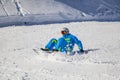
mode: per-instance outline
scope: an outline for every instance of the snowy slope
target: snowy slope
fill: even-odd
[[[5,13],[9,15],[7,16],[13,15],[20,15],[19,13],[23,14],[21,15],[30,14],[53,14],[61,12],[62,14],[62,12],[65,13],[70,13],[68,14],[72,13],[71,14],[75,13],[79,13],[80,12],[66,5],[59,2],[57,2],[53,0],[35,0],[37,1],[33,0],[8,0],[10,1],[1,0],[1,4],[2,6],[1,10],[2,8],[6,9],[4,11],[2,10],[3,12],[7,12]],[[7,8],[7,6],[9,7],[11,8]],[[12,13],[10,12],[14,12],[14,14]],[[16,13],[17,10],[17,14]]]
[[[0,0],[1,2],[1,12],[0,17],[1,15],[0,20],[0,26],[4,26],[8,24],[8,25],[15,24],[34,24],[47,23],[60,22],[64,22],[72,20],[77,20],[82,16],[86,15],[85,13],[75,9],[65,4],[52,0],[35,0],[37,1],[33,0],[11,0],[7,1],[3,0]],[[9,8],[6,7],[8,6]]]
[[[101,16],[116,16],[116,14],[119,14],[120,16],[120,1],[118,0],[75,0],[77,1],[69,0],[57,0],[55,1],[59,1],[71,6],[72,7],[85,13],[91,15],[96,16],[94,15]]]
[[[120,80],[120,50],[120,23],[118,22],[75,22],[77,23],[56,24],[41,25],[27,26],[12,26],[1,28],[0,29],[0,80]],[[40,52],[40,55],[37,55],[32,49],[37,47],[39,48],[45,46],[46,43],[53,37],[58,39],[61,36],[60,31],[62,27],[68,27],[70,30],[70,32],[77,36],[82,41],[84,45],[84,49],[89,50],[88,54],[69,56],[64,55],[61,53],[56,53],[49,55],[44,56],[45,52]]]
[[[0,26],[18,25],[23,25],[28,24],[26,25],[37,24],[52,23],[65,22],[80,21],[89,20],[108,21],[120,21],[120,1],[118,0],[82,0],[46,0],[0,0]]]

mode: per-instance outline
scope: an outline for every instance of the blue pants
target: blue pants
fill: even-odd
[[[46,48],[50,50],[55,49],[56,49],[62,52],[67,52],[68,51],[67,46],[70,47],[71,52],[73,49],[74,44],[72,44],[68,45],[68,44],[65,40],[64,38],[61,38],[57,40],[58,39],[52,38],[45,47]]]
[[[57,44],[57,40],[54,38],[52,38],[45,47],[46,48],[50,50],[54,49],[55,48]]]

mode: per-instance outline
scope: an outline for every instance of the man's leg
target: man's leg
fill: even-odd
[[[67,44],[67,43],[64,38],[59,38],[55,47],[55,49],[59,50],[57,51],[65,52],[65,47]]]
[[[57,44],[57,40],[54,38],[52,38],[45,47],[47,49],[52,50],[55,46]]]

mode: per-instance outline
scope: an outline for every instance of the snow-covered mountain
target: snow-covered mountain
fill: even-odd
[[[97,16],[95,15],[102,16],[111,16],[120,15],[120,1],[118,0],[74,0],[76,1],[72,0],[55,0],[58,1],[62,2],[78,10],[90,15]]]
[[[58,1],[50,0],[0,0],[0,17],[1,15],[0,20],[0,24],[4,26],[4,25],[9,24],[31,24],[36,23],[34,24],[39,23],[37,24],[41,23],[58,22],[63,22],[71,20],[75,20],[84,15],[86,15],[82,12],[80,12],[80,11],[70,7],[70,6],[67,5],[59,2]]]
[[[20,15],[24,16],[28,14],[39,14],[39,15],[44,14],[48,14],[63,13],[70,13],[72,14],[76,12],[78,13],[80,12],[64,4],[57,2],[53,0],[1,0],[1,11],[0,15],[3,16]]]
[[[119,21],[120,19],[120,1],[118,0],[0,0],[0,26],[10,25],[17,24],[36,24],[47,23],[62,22],[75,21],[92,20],[96,20],[115,21]]]

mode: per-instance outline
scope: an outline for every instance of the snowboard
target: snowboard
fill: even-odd
[[[49,53],[50,54],[54,52],[58,52],[59,51],[54,49],[50,50],[43,48],[39,48],[41,49],[37,48],[37,49],[33,49],[34,52],[38,54],[41,52]]]
[[[61,52],[55,49],[49,50],[50,49],[41,48],[39,49],[33,49],[34,52],[38,54],[42,51],[46,53],[53,54],[51,53]],[[84,50],[84,52],[77,51],[67,52],[65,54],[70,55],[81,54],[79,55],[83,54],[87,54],[89,52],[86,50]],[[64,53],[63,52],[63,54],[64,54]]]
[[[43,51],[46,51],[50,52],[48,51],[54,52],[58,52],[58,50],[54,49],[50,50],[45,48],[39,48]]]

